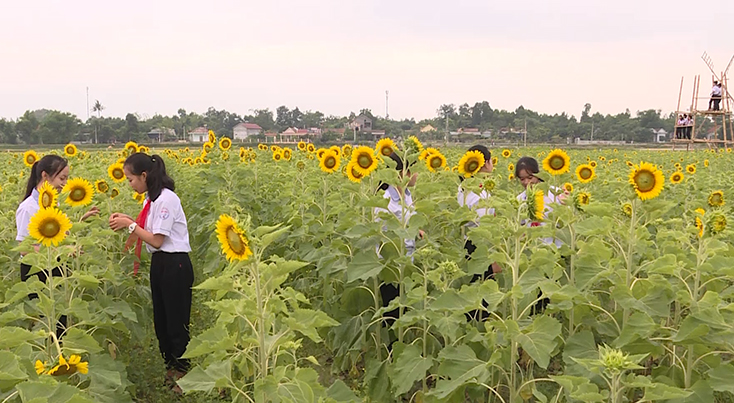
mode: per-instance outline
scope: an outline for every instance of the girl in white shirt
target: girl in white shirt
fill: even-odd
[[[45,156],[33,164],[28,180],[24,197],[16,211],[16,240],[22,243],[29,235],[29,225],[32,218],[40,208],[39,198],[41,187],[47,183],[60,193],[65,185],[70,173],[68,162],[62,157],[50,154]],[[46,282],[49,270],[41,270],[34,274],[30,274],[32,267],[26,264],[20,263],[21,281],[26,281],[35,275],[42,282]],[[66,327],[66,316],[62,314],[57,325],[57,337],[61,339]],[[82,217],[82,221],[91,216],[98,214],[99,208],[93,207]],[[57,267],[50,270],[53,277],[62,277],[61,268]],[[38,294],[31,293],[29,299],[38,299]],[[39,246],[35,246],[36,252]]]
[[[141,194],[148,192],[144,207],[137,221],[125,214],[115,213],[110,216],[110,227],[114,230],[127,229],[131,236],[145,243],[148,251],[152,253],[150,272],[150,282],[154,316],[154,326],[161,354],[164,358],[167,369],[166,380],[175,393],[183,392],[175,382],[189,370],[189,361],[181,358],[190,339],[189,328],[192,294],[191,289],[194,277],[192,265],[188,253],[191,251],[186,218],[179,198],[174,192],[175,187],[174,182],[167,174],[163,159],[158,155],[150,156],[144,153],[136,153],[127,158],[123,166],[124,172],[132,189]]]

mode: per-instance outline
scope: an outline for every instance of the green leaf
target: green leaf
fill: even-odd
[[[362,281],[375,277],[381,272],[384,267],[384,261],[380,260],[374,251],[361,251],[356,253],[347,267],[347,282]]]
[[[582,359],[593,359],[598,358],[598,353],[592,332],[588,330],[584,330],[575,334],[568,338],[563,350],[563,360],[566,365],[565,373],[568,375],[574,375],[581,376],[586,375],[586,371],[581,369],[571,358]]]
[[[709,371],[708,370],[709,384],[715,391],[734,393],[734,372],[734,367],[731,363],[726,365],[722,365]]]
[[[556,338],[561,334],[561,324],[556,320],[548,316],[539,316],[533,321],[532,325],[527,328],[526,331],[516,336],[516,340],[522,347],[540,367],[546,369],[550,362],[551,354],[555,349],[557,345]]]
[[[10,326],[0,328],[0,349],[10,349],[21,345],[27,342],[41,339],[47,336],[43,331],[38,331],[34,333],[19,327]]]
[[[28,376],[22,369],[18,361],[18,357],[11,353],[6,351],[0,351],[0,391],[5,392],[9,390],[18,383],[28,378]]]
[[[230,276],[226,275],[224,276],[214,277],[210,277],[205,280],[201,283],[191,288],[194,288],[192,289],[203,290],[230,291],[234,289],[233,284],[233,280]]]
[[[236,342],[235,337],[230,335],[225,327],[221,326],[216,326],[206,330],[200,334],[191,339],[183,356],[183,358],[192,358],[212,353],[213,352],[222,352],[230,350],[234,347]]]
[[[463,385],[474,383],[485,383],[489,377],[488,363],[477,358],[473,350],[466,345],[459,345],[458,347],[450,346],[441,350],[437,359],[440,363],[438,373],[442,378],[437,381],[436,388],[427,394],[433,396],[435,396],[440,399],[444,399],[461,388]]]
[[[308,337],[313,341],[318,343],[322,340],[317,331],[317,328],[337,326],[340,323],[332,319],[325,312],[308,309],[298,309],[289,314],[291,315],[283,320],[292,331],[297,331]]]
[[[23,403],[35,401],[32,403],[41,402],[66,403],[81,391],[64,383],[49,383],[34,381],[27,381],[16,385],[16,387]]]
[[[363,382],[369,398],[376,402],[389,401],[390,381],[387,371],[387,360],[383,361],[378,361],[374,359],[369,359],[366,364],[366,368]]]
[[[410,390],[415,382],[422,379],[426,376],[426,372],[430,369],[433,364],[433,359],[430,357],[422,357],[420,347],[414,344],[406,347],[398,357],[391,369],[393,370],[391,376],[392,383],[395,387],[394,395],[397,397]]]
[[[103,350],[97,341],[89,334],[77,328],[72,328],[67,330],[64,335],[63,342],[64,349],[77,354],[81,354],[86,352],[93,353],[97,353]]]
[[[356,396],[352,390],[341,380],[337,379],[326,391],[328,397],[332,398],[337,402],[353,402],[358,403],[363,401]]]
[[[620,348],[640,338],[646,338],[656,331],[657,326],[650,316],[642,312],[634,312],[629,318],[627,322],[624,326],[620,335],[614,342],[615,347]]]
[[[672,399],[677,398],[684,398],[689,396],[693,393],[691,391],[687,391],[683,389],[661,383],[655,383],[651,386],[645,388],[645,392],[643,400],[656,401]]]
[[[197,365],[183,377],[176,382],[184,392],[195,391],[199,391],[210,392],[216,385],[216,381],[199,366]]]

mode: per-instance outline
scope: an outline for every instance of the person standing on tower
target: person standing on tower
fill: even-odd
[[[722,85],[719,81],[714,81],[714,83],[711,94],[711,98],[709,104],[709,111],[720,111],[720,104],[722,97]]]

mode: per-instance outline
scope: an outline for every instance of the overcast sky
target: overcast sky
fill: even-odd
[[[710,91],[710,73],[699,57],[706,50],[720,72],[734,53],[734,0],[719,0],[697,3],[675,0],[560,1],[430,0],[279,0],[137,0],[117,1],[65,0],[4,0],[0,17],[0,117],[16,118],[28,109],[59,109],[86,118],[86,86],[92,103],[99,98],[107,116],[174,114],[180,108],[201,113],[211,106],[245,115],[253,108],[275,108],[281,105],[339,115],[369,107],[376,115],[385,115],[385,90],[390,90],[390,117],[432,118],[441,104],[488,101],[492,107],[513,110],[520,105],[545,113],[567,112],[578,117],[585,103],[591,103],[593,112],[614,113],[654,108],[672,112],[676,107],[681,76],[686,76],[684,97],[689,105],[692,76],[702,74],[702,97]]]

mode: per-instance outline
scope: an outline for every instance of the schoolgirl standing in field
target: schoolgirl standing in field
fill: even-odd
[[[538,184],[544,181],[536,176],[539,172],[539,166],[537,161],[531,157],[522,157],[517,162],[515,169],[515,177],[519,180],[525,190],[516,197],[518,201],[523,202],[527,200],[527,187]],[[548,214],[553,211],[552,204],[562,204],[570,194],[568,192],[552,186],[544,196],[544,211],[543,215],[545,219]],[[546,244],[554,244],[559,248],[562,244],[560,240],[551,238],[545,238],[541,241]],[[545,224],[538,221],[528,221],[524,222],[530,226],[538,226]]]
[[[70,173],[68,162],[62,157],[55,155],[47,155],[33,164],[28,180],[24,197],[16,211],[16,240],[22,243],[29,235],[29,225],[32,218],[41,208],[39,200],[42,188],[46,183],[60,193],[65,185]],[[34,274],[30,274],[32,267],[26,264],[20,263],[21,281],[26,281],[35,275],[41,282],[47,282],[48,270],[43,269]],[[62,337],[66,327],[66,316],[62,315],[58,321],[56,333],[58,338]],[[82,216],[82,221],[99,213],[99,209],[95,206]],[[58,277],[62,276],[61,268],[57,267],[51,270],[51,276]],[[29,299],[37,299],[38,295],[34,293],[29,295]],[[38,245],[34,245],[35,251],[39,250]],[[57,206],[48,206],[54,208]]]
[[[150,282],[153,307],[155,332],[159,342],[159,349],[167,367],[166,382],[178,395],[183,391],[174,383],[189,370],[189,361],[181,358],[190,339],[189,326],[191,308],[193,277],[193,269],[188,253],[191,251],[186,217],[179,198],[175,193],[174,181],[168,176],[163,159],[158,155],[150,156],[144,153],[135,153],[126,159],[123,165],[123,170],[133,190],[140,194],[147,193],[143,209],[136,220],[122,213],[113,213],[109,219],[110,227],[114,230],[126,229],[138,243],[145,242],[146,248],[152,255],[150,269]]]

